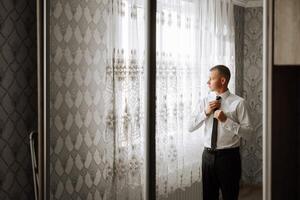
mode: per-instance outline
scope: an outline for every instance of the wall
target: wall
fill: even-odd
[[[299,34],[300,28],[300,18],[299,14],[300,6],[300,1],[298,0],[282,1],[284,0],[274,0],[274,59],[274,65],[300,65],[300,58],[299,54],[300,48],[300,38]]]
[[[247,184],[262,184],[262,108],[262,76],[263,70],[262,66],[263,24],[263,7],[251,8],[242,8],[235,5],[235,23],[240,27],[237,31],[236,45],[237,51],[236,56],[241,56],[242,55],[243,62],[237,57],[236,64],[237,62],[237,69],[242,75],[242,79],[237,82],[239,90],[237,90],[237,94],[240,95],[246,99],[248,103],[254,131],[249,137],[245,137],[242,141],[242,146],[241,150],[242,158],[242,183]],[[243,34],[238,30],[243,30]],[[240,22],[240,20],[244,20],[244,22]],[[238,44],[243,41],[243,44]],[[242,53],[238,51],[243,51],[243,56]]]
[[[30,158],[29,139],[29,131],[36,129],[36,99],[37,95],[36,76],[36,33],[35,4],[35,0],[18,0],[12,1],[6,0],[0,0],[0,99],[0,200],[26,199],[30,200],[34,199],[31,162]]]

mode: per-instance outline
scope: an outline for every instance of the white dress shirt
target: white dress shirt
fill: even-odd
[[[217,149],[231,148],[240,146],[240,137],[245,134],[249,133],[251,130],[250,119],[246,104],[244,99],[232,93],[228,90],[220,95],[221,97],[221,107],[218,109],[223,111],[227,117],[227,121],[223,122],[218,121]],[[210,101],[216,100],[216,94],[212,91],[208,96],[200,101],[193,110],[192,115],[190,121],[189,130],[190,132],[194,131],[204,125],[204,146],[210,148],[211,148],[211,141],[213,121],[213,113],[206,117],[205,109]]]

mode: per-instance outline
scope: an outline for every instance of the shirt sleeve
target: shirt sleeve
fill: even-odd
[[[241,137],[242,137],[251,132],[252,131],[252,127],[250,122],[250,118],[247,106],[244,100],[243,100],[238,104],[237,108],[236,113],[237,111],[237,117],[238,121],[234,121],[234,120],[228,117],[227,116],[227,120],[223,123],[221,123],[224,128],[233,133]]]
[[[189,132],[192,132],[196,130],[202,126],[206,118],[207,120],[207,117],[205,113],[205,99],[203,99],[199,101],[193,109],[190,117],[189,124]]]

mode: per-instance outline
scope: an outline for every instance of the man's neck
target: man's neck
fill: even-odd
[[[227,86],[226,88],[223,88],[217,91],[216,90],[216,95],[220,95],[227,91],[228,90]]]

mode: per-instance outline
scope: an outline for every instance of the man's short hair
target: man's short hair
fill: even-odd
[[[226,78],[227,82],[229,82],[231,75],[229,68],[224,65],[217,65],[213,66],[210,70],[210,71],[217,70],[218,70],[219,73]]]

